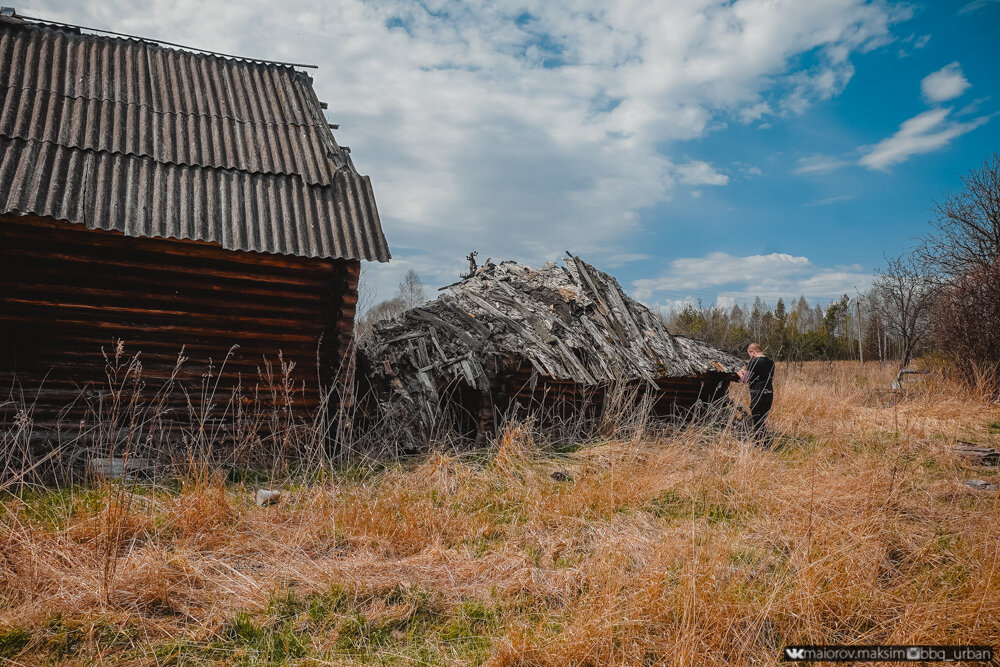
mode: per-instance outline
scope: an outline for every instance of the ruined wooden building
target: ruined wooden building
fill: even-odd
[[[451,409],[464,435],[483,435],[495,427],[496,416],[510,414],[511,408],[570,403],[576,407],[600,405],[609,387],[631,387],[650,395],[653,412],[663,416],[685,412],[699,401],[711,402],[723,397],[741,362],[734,357],[697,340],[671,334],[660,317],[625,294],[613,277],[570,255],[561,267],[551,263],[538,270],[513,262],[489,264],[451,287],[439,298],[376,327],[371,337],[361,345],[359,357],[374,396],[384,403],[393,401],[427,423],[439,409]]]
[[[369,179],[356,171],[347,148],[337,145],[308,75],[294,66],[169,48],[147,40],[101,36],[72,27],[25,20],[6,12],[0,19],[0,405],[32,404],[36,427],[61,418],[72,422],[81,407],[80,396],[107,386],[105,356],[120,338],[128,351],[141,353],[144,390],[152,394],[172,370],[181,347],[188,358],[182,378],[198,383],[211,362],[225,385],[254,383],[265,359],[292,361],[297,405],[307,410],[316,407],[319,388],[336,373],[352,340],[360,260],[389,260]],[[185,395],[177,393],[178,410],[187,410]]]

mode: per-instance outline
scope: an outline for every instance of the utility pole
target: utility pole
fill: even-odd
[[[862,366],[864,362],[863,358],[862,335],[861,317],[860,296],[859,294],[856,303],[856,307],[858,326],[858,339],[859,359]]]

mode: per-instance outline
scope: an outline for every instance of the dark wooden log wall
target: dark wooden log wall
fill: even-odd
[[[306,415],[317,407],[320,384],[329,385],[351,344],[360,264],[357,260],[334,260],[229,251],[210,243],[134,237],[46,219],[13,216],[0,218],[0,404],[10,395],[34,404],[34,423],[45,426],[55,421],[60,410],[76,401],[76,408],[63,415],[64,422],[80,418],[83,407],[79,392],[106,390],[106,365],[102,350],[113,353],[115,339],[122,339],[127,353],[141,353],[144,393],[152,395],[168,377],[182,347],[188,359],[179,378],[197,402],[202,378],[211,360],[217,372],[232,346],[239,346],[226,362],[217,400],[224,401],[238,381],[248,390],[259,384],[259,372],[268,358],[279,375],[278,352],[296,364],[291,376],[296,386],[295,407]],[[172,407],[179,417],[188,411],[182,391],[174,391]]]
[[[633,381],[626,387],[610,387],[604,384],[589,386],[573,382],[539,376],[532,389],[531,369],[523,367],[497,378],[495,393],[508,400],[516,400],[526,405],[556,405],[560,403],[581,406],[592,405],[601,406],[608,391],[630,391],[634,389],[641,396],[654,390],[648,384],[640,381]],[[664,417],[682,415],[699,401],[713,401],[722,397],[728,390],[729,382],[734,378],[729,374],[720,372],[688,377],[665,378],[658,381],[652,406],[652,413]]]
[[[476,425],[460,424],[463,435],[482,441],[496,432],[498,416],[511,415],[570,418],[580,411],[586,412],[592,417],[600,416],[608,391],[624,391],[628,397],[634,391],[637,400],[653,392],[651,410],[654,415],[665,418],[679,417],[686,418],[697,401],[712,402],[726,396],[730,382],[735,380],[735,375],[723,372],[684,377],[665,378],[657,381],[655,391],[647,382],[631,381],[626,386],[614,387],[605,384],[587,385],[538,375],[532,383],[533,370],[530,366],[520,364],[518,359],[510,358],[499,362],[494,359],[488,362],[487,371],[490,377],[490,389],[483,392],[471,389],[461,382],[437,390],[453,404],[452,408],[458,415],[468,415],[478,420]]]

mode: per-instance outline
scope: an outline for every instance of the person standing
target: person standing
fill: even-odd
[[[769,442],[770,438],[765,422],[773,402],[773,379],[775,366],[773,361],[763,354],[759,343],[753,342],[748,346],[747,350],[750,360],[746,367],[739,371],[740,380],[749,385],[750,398],[751,424],[755,437]]]

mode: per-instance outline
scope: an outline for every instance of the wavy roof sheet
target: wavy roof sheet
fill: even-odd
[[[0,213],[37,214],[136,236],[172,237],[216,242],[228,249],[311,256],[386,261],[391,257],[381,227],[369,178],[358,174],[347,151],[335,142],[308,75],[286,66],[176,50],[145,41],[83,34],[79,32],[0,16]]]

